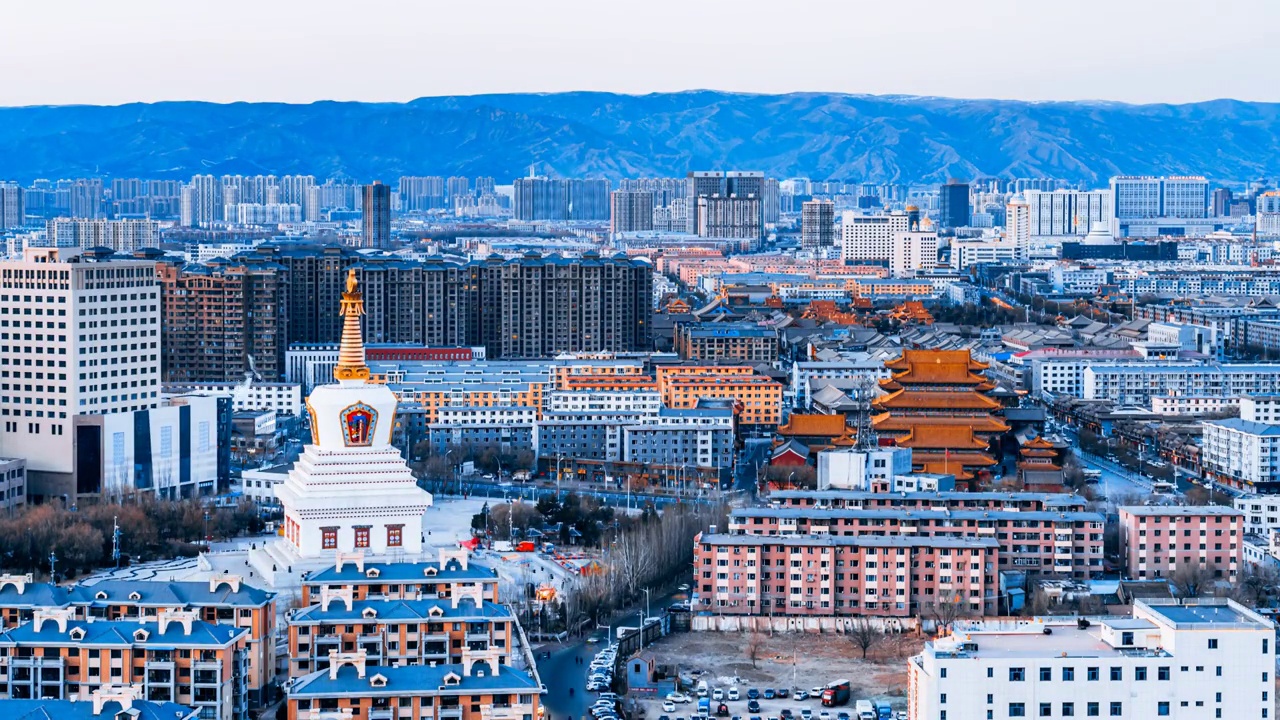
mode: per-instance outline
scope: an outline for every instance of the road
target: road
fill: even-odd
[[[759,468],[768,463],[769,453],[772,443],[771,438],[745,438],[744,447],[738,459],[734,481],[734,489],[745,493],[753,502],[756,498],[757,490],[757,479]]]
[[[705,496],[677,496],[627,492],[566,485],[560,489],[561,495],[571,492],[581,495],[587,495],[598,499],[604,504],[616,507],[630,507],[637,510],[643,509],[646,502],[651,502],[659,508],[675,503],[700,503],[713,502],[712,498]],[[516,483],[501,484],[496,481],[480,481],[468,480],[463,482],[463,489],[469,497],[481,497],[504,499],[517,497],[534,502],[542,496],[553,496],[557,493],[553,487]]]
[[[1095,455],[1087,454],[1077,448],[1080,461],[1085,467],[1100,471],[1102,475],[1098,484],[1105,496],[1111,500],[1127,495],[1135,495],[1144,497],[1152,493],[1152,484],[1150,480],[1130,471],[1118,464]]]
[[[587,670],[590,661],[607,640],[604,629],[600,628],[594,632],[601,639],[600,643],[589,644],[582,640],[558,648],[553,644],[542,646],[539,650],[552,650],[550,658],[540,658],[537,663],[540,678],[548,691],[541,701],[547,711],[546,720],[565,720],[571,717],[581,720],[587,715],[587,709],[596,697],[596,693],[588,693],[585,689]],[[643,602],[639,608],[618,617],[610,624],[607,638],[616,637],[617,628],[625,626],[635,626],[639,623],[640,611],[644,611]],[[677,599],[679,591],[673,590],[651,598],[650,612],[656,616],[666,607]],[[568,694],[570,687],[574,689],[573,695]],[[581,665],[575,661],[581,657]]]

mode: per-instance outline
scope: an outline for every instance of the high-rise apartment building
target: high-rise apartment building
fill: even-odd
[[[404,176],[399,179],[398,187],[401,203],[401,212],[423,212],[432,210],[443,209],[446,205],[447,191],[445,178],[437,176],[420,177],[416,176]]]
[[[646,191],[633,191],[619,190],[611,192],[610,230],[611,234],[653,230],[654,195]]]
[[[0,182],[0,230],[16,228],[24,225],[25,215],[23,189],[18,183],[8,182]]]
[[[474,191],[477,196],[491,195],[494,194],[496,185],[493,177],[489,176],[476,177],[474,183]]]
[[[689,182],[684,178],[631,178],[620,180],[619,189],[625,191],[635,191],[648,192],[652,194],[655,208],[669,207],[676,200],[684,202],[688,194],[687,187]]]
[[[939,242],[937,233],[932,231],[922,231],[917,228],[908,231],[894,233],[892,240],[892,251],[889,263],[890,273],[895,277],[912,277],[918,272],[929,272],[937,267]]]
[[[446,186],[447,201],[451,206],[455,198],[460,198],[470,193],[470,181],[467,177],[455,176],[447,179]]]
[[[21,260],[0,262],[0,444],[0,456],[27,458],[31,496],[52,498],[97,490],[76,487],[76,438],[79,417],[157,408],[160,385],[160,300],[154,262],[62,248],[28,248]]]
[[[279,187],[280,191],[278,202],[285,204],[293,204],[300,206],[303,219],[309,217],[310,190],[315,186],[315,177],[310,175],[286,175],[281,178]]]
[[[1006,207],[1006,224],[1005,243],[1014,247],[1015,259],[1024,260],[1029,256],[1031,232],[1031,207],[1026,201],[1015,200],[1008,203]]]
[[[579,221],[608,220],[610,215],[609,182],[604,179],[563,179],[540,177],[529,177],[516,179],[513,184],[514,196],[514,217],[519,220],[534,221],[546,220],[557,221]]]
[[[180,262],[160,261],[156,267],[161,288],[162,332],[162,377],[165,382],[238,382],[248,376],[274,381],[282,375],[284,320],[280,274],[270,264],[223,261],[206,265],[185,265]]]
[[[686,205],[688,216],[688,232],[705,237],[727,237],[734,238],[763,237],[766,218],[764,206],[767,181],[763,172],[749,171],[695,171],[688,174]],[[753,218],[749,214],[753,207],[757,215]]]
[[[810,200],[803,203],[801,218],[801,246],[805,248],[814,248],[829,247],[835,245],[835,204],[829,200]]]
[[[222,186],[217,178],[211,175],[197,175],[192,178],[191,183],[183,188],[181,195],[181,225],[189,227],[206,227],[222,220],[224,201]]]
[[[620,351],[648,348],[651,344],[649,324],[651,314],[652,268],[648,263],[619,256],[604,259],[592,251],[580,258],[564,258],[556,255],[542,256],[533,252],[497,266],[486,266],[486,283],[498,283],[500,300],[501,343],[491,357],[551,357],[565,352]]]
[[[156,247],[159,239],[158,224],[154,221],[142,219],[120,219],[116,220],[69,218],[56,218],[46,222],[48,242],[52,247],[107,248],[116,252],[129,253],[142,248]]]
[[[970,189],[968,183],[955,179],[951,179],[939,186],[939,218],[938,225],[942,228],[952,228],[968,226],[970,222]]]
[[[391,244],[391,196],[390,187],[376,180],[373,184],[363,186],[362,195],[362,229],[361,246],[366,248],[387,249]]]

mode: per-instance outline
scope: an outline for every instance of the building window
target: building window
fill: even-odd
[[[1158,667],[1157,678],[1160,681],[1166,681],[1170,680],[1170,667],[1166,666]]]
[[[1020,667],[1014,667],[1009,669],[1009,681],[1014,682],[1020,682],[1025,680],[1025,669]]]
[[[1110,667],[1110,681],[1122,681],[1122,667]]]
[[[1063,667],[1062,670],[1062,681],[1074,681],[1074,667]]]
[[[1039,671],[1039,677],[1040,681],[1051,681],[1052,677],[1050,676],[1052,675],[1051,668],[1046,667],[1042,667]]]
[[[1045,702],[1039,704],[1039,717],[1052,717],[1051,708],[1051,703]]]
[[[1158,716],[1170,716],[1170,704],[1167,700],[1158,702],[1157,713]]]
[[[402,547],[402,526],[398,525],[393,525],[391,526],[387,526],[387,547]]]
[[[1009,703],[1009,717],[1025,717],[1025,704],[1020,702],[1018,703]]]
[[[1116,701],[1110,702],[1109,715],[1113,717],[1123,717],[1122,702]]]
[[[355,548],[369,548],[370,533],[370,529],[367,527],[354,527]]]
[[[1100,669],[1097,667],[1088,667],[1087,670],[1087,681],[1098,681],[1100,678]]]
[[[337,528],[322,528],[322,549],[328,550],[337,548]]]
[[[1086,715],[1090,717],[1096,717],[1100,715],[1100,707],[1098,702],[1087,702]]]
[[[1062,705],[1062,716],[1067,717],[1074,717],[1074,702],[1064,702]]]

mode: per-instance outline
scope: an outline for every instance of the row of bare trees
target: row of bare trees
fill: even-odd
[[[648,519],[620,528],[616,540],[608,544],[602,558],[603,572],[582,577],[565,598],[565,615],[572,629],[584,621],[597,622],[632,602],[643,600],[643,589],[663,586],[681,577],[689,576],[694,550],[694,537],[711,526],[724,527],[727,520],[727,507],[721,504],[680,504],[667,506],[660,514],[645,514]]]
[[[195,554],[206,530],[214,538],[232,537],[247,532],[260,532],[263,524],[256,508],[247,501],[234,508],[212,508],[195,501],[164,501],[147,496],[132,499],[122,504],[89,505],[72,510],[50,504],[25,507],[11,515],[0,519],[0,567],[8,571],[41,573],[50,570],[50,553],[56,555],[59,576],[73,576],[79,572],[111,564],[114,527],[120,527],[119,549],[121,553],[139,560]]]

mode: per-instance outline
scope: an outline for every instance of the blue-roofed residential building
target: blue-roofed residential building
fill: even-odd
[[[369,665],[363,651],[352,653],[334,653],[330,668],[290,681],[287,698],[288,720],[302,720],[315,710],[343,712],[350,709],[352,717],[370,720],[537,720],[540,716],[540,696],[545,691],[535,670],[519,670],[500,664],[495,651],[466,652],[460,664],[387,666],[383,667]]]
[[[193,610],[161,611],[155,621],[76,619],[76,608],[37,609],[29,622],[0,632],[0,687],[5,688],[4,696],[15,699],[71,699],[105,686],[140,684],[144,699],[156,702],[174,702],[196,708],[202,718],[210,720],[246,720],[248,716],[248,660],[245,645],[248,629],[203,622]]]
[[[467,549],[440,549],[438,560],[433,562],[403,562],[393,563],[365,561],[363,556],[339,557],[333,566],[311,572],[302,584],[302,604],[306,606],[322,603],[327,596],[338,596],[349,591],[353,601],[380,599],[418,599],[427,598],[450,599],[456,594],[468,592],[471,587],[479,587],[485,600],[498,602],[498,574],[493,568],[473,563]]]
[[[276,614],[275,594],[244,583],[239,575],[222,574],[205,581],[120,580],[110,579],[94,583],[63,586],[33,582],[31,575],[0,575],[0,628],[10,628],[32,620],[37,610],[71,609],[73,619],[156,621],[162,613],[170,611],[193,611],[201,621],[247,629],[248,635],[243,642],[249,665],[248,687],[251,706],[257,707],[265,702],[275,675],[275,656]]]
[[[196,720],[200,717],[197,709],[169,702],[156,702],[140,699],[138,687],[104,686],[78,699],[0,699],[0,716],[10,720]]]
[[[385,599],[353,601],[346,595],[326,595],[320,603],[290,613],[288,620],[290,677],[300,677],[330,667],[329,653],[364,650],[368,665],[433,664],[461,663],[464,651],[500,650],[499,664],[507,665],[516,638],[515,619],[508,607],[482,598],[479,586],[460,592],[447,599]]]

